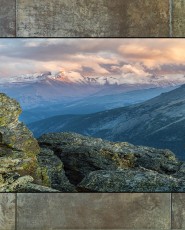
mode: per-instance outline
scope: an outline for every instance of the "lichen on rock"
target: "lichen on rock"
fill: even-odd
[[[44,192],[42,191],[51,192],[58,191],[69,192],[76,191],[74,186],[70,184],[67,178],[63,167],[63,163],[58,158],[51,150],[45,149],[41,150],[36,139],[33,136],[31,132],[23,123],[18,120],[20,114],[22,110],[19,104],[16,100],[10,98],[4,94],[0,93],[0,191],[7,192],[12,192],[14,191],[19,192],[23,191]]]
[[[29,175],[33,177],[35,181],[38,181],[39,179],[37,175],[37,161],[36,157],[40,150],[39,146],[36,140],[28,129],[23,123],[18,120],[20,114],[22,110],[19,104],[16,100],[10,98],[4,94],[0,94],[0,170],[6,168],[5,172],[17,172],[21,175]]]
[[[99,138],[93,138],[85,136],[80,135],[75,133],[49,133],[51,134],[46,134],[40,137],[38,140],[41,147],[50,149],[60,158],[64,165],[65,171],[71,183],[75,185],[77,184],[89,173],[96,170],[100,170],[104,169],[108,170],[115,170],[119,168],[129,168],[134,166],[135,157],[130,153],[123,151],[125,143],[116,143],[105,141]]]

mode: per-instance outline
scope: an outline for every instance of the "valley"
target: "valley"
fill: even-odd
[[[37,137],[45,133],[52,132],[71,131],[91,136],[105,138],[103,139],[114,141],[127,141],[134,144],[139,145],[151,146],[152,147],[169,149],[175,152],[179,158],[184,160],[185,136],[184,132],[185,128],[185,124],[184,120],[185,114],[185,87],[183,84],[182,86],[169,92],[163,93],[160,95],[144,102],[124,107],[102,111],[97,113],[82,115],[66,115],[56,116],[29,124],[28,126]]]

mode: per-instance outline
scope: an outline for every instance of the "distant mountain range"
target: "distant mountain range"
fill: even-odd
[[[181,159],[185,159],[185,85],[182,86],[169,92],[163,93],[156,97],[141,103],[115,109],[107,110],[92,114],[82,115],[64,115],[52,117],[41,121],[29,124],[29,127],[37,137],[43,133],[66,131],[72,131],[83,134],[102,138],[114,141],[126,141],[138,145],[143,145],[161,148],[168,148],[175,152]]]
[[[145,78],[146,80],[135,83],[121,75],[109,75],[105,76],[99,75],[93,75],[89,76],[86,74],[84,75],[78,72],[69,72],[58,71],[54,72],[47,72],[31,74],[27,74],[23,75],[5,78],[0,78],[0,91],[5,93],[19,101],[23,109],[27,109],[39,107],[43,107],[51,105],[72,102],[91,96],[98,96],[113,95],[142,89],[157,88],[173,87],[185,83],[185,78],[178,78],[182,80],[170,80],[164,76],[149,76]]]
[[[168,148],[175,152],[181,159],[185,159],[185,96],[185,80],[182,76],[177,80],[173,80],[169,80],[169,77],[152,75],[143,80],[136,83],[129,81],[125,81],[124,76],[120,75],[102,76],[94,75],[90,76],[84,75],[78,72],[68,72],[56,71],[22,75],[8,78],[0,78],[0,91],[5,93],[18,100],[23,108],[23,112],[21,116],[21,120],[27,123],[30,129],[34,132],[35,136],[39,136],[43,133],[65,131],[72,131],[91,136],[100,137],[113,141],[127,141],[137,145],[143,145],[162,148]]]
[[[167,87],[163,88],[155,88],[136,90],[128,92],[110,95],[98,96],[96,95],[83,98],[75,101],[69,102],[65,102],[58,104],[54,104],[36,107],[37,108],[32,108],[27,110],[23,110],[23,111],[20,117],[21,120],[28,124],[29,123],[44,119],[50,117],[58,115],[75,114],[88,114],[120,107],[126,106],[142,102],[152,98],[159,95],[164,92],[169,91],[177,87]]]
[[[64,84],[88,85],[117,85],[130,84],[134,83],[129,80],[131,79],[125,79],[125,77],[123,74],[105,75],[101,75],[85,73],[83,74],[79,72],[71,71],[66,72],[64,71],[48,71],[44,72],[30,74],[26,74],[15,76],[6,77],[6,78],[1,77],[0,79],[0,83],[1,85],[12,84],[23,85],[36,83],[51,80],[63,83]],[[158,75],[151,75],[147,76],[144,82],[139,79],[138,80],[137,86],[142,84],[145,85],[158,87],[162,87],[178,85],[185,83],[185,78],[181,73],[181,78],[174,78],[172,77],[169,81],[169,78],[164,75],[156,76]]]

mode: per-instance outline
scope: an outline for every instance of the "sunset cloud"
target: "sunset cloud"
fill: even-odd
[[[179,76],[185,73],[185,39],[0,39],[0,77],[7,77],[21,74],[39,72],[48,70],[51,71],[64,69],[66,71],[72,71],[74,76],[79,74],[95,74],[106,75],[117,74],[123,77],[123,79],[130,79],[138,81],[142,79],[144,80],[152,75],[165,75],[169,78],[172,77]]]
[[[123,65],[120,69],[121,69],[123,74],[125,75],[127,74],[131,74],[136,77],[146,77],[151,75],[151,74],[145,71],[144,68],[144,67],[139,64],[132,65],[128,64],[127,65]]]

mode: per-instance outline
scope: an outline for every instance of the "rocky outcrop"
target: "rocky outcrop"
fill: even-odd
[[[14,174],[10,175],[12,174],[6,176],[6,179],[0,189],[0,192],[58,192],[58,190],[53,189],[49,187],[38,185],[33,183],[34,179],[30,176],[29,175],[23,176],[22,177],[19,175],[15,173]]]
[[[97,192],[167,192],[171,191],[176,192],[181,191],[185,191],[185,181],[163,174],[158,173],[154,171],[141,168],[136,169],[126,169],[111,171],[105,170],[101,170],[92,172],[86,176],[78,186],[78,191]]]
[[[129,143],[113,143],[104,141],[101,139],[88,137],[73,133],[54,133],[52,134],[46,134],[38,139],[39,143],[42,148],[48,148],[52,150],[61,160],[63,162],[65,171],[67,176],[71,182],[76,185],[88,174],[93,171],[98,170],[106,169],[107,170],[115,170],[119,168],[129,168],[133,166],[134,162],[134,156],[132,152],[124,151],[128,148],[129,150]]]
[[[185,163],[178,160],[171,151],[152,148],[141,146],[135,146],[126,142],[111,142],[103,140],[99,138],[94,138],[73,133],[52,133],[43,135],[37,141],[24,124],[18,121],[19,114],[21,113],[21,109],[18,103],[4,94],[0,94],[0,192],[83,192],[185,192]]]
[[[41,148],[50,149],[60,158],[64,165],[65,172],[70,182],[75,185],[79,192],[160,192],[185,191],[185,167],[184,163],[177,160],[175,156],[171,151],[141,146],[137,146],[124,142],[111,142],[103,140],[99,138],[93,138],[73,133],[53,133],[49,134],[45,134],[38,139]]]
[[[24,124],[18,121],[18,118],[21,112],[20,106],[15,100],[11,99],[4,94],[0,94],[0,174],[3,174],[15,172],[19,173],[21,176],[28,175],[32,176],[36,182],[40,180],[37,174],[37,161],[36,157],[40,150],[39,146],[37,142],[33,137],[31,132],[27,128]]]
[[[50,150],[41,150],[36,139],[34,138],[32,134],[23,123],[19,122],[18,118],[21,112],[20,105],[14,100],[8,97],[4,94],[0,94],[0,192],[15,192],[24,191],[41,192],[45,191],[47,192],[62,191],[67,192],[71,191],[75,191],[74,186],[70,184],[65,174],[62,163],[57,156],[53,154]]]

